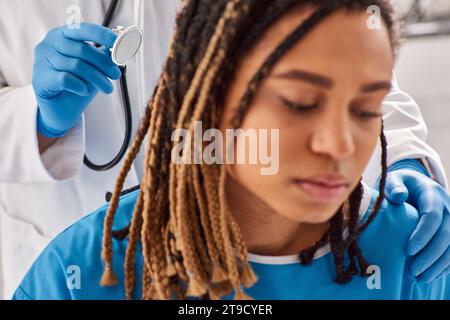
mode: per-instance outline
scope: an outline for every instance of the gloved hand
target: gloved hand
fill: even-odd
[[[386,187],[386,196],[392,202],[400,205],[406,201],[417,209],[421,217],[417,226],[410,238],[407,247],[407,253],[414,257],[411,264],[410,269],[411,274],[416,277],[419,281],[430,282],[450,272],[450,196],[443,187],[428,177],[428,173],[421,163],[417,160],[405,160],[397,163],[390,167]]]
[[[115,80],[119,79],[121,75],[119,67],[112,62],[111,55],[109,51],[117,37],[113,30],[94,24],[82,23],[79,29],[71,29],[66,26],[53,29],[47,35],[43,41],[35,47],[35,60],[33,70],[33,86],[38,105],[38,116],[37,123],[39,132],[46,137],[55,138],[64,136],[70,129],[74,127],[89,104],[100,91],[109,94],[113,92],[113,86],[108,78]],[[105,47],[97,48],[85,41],[93,42]]]

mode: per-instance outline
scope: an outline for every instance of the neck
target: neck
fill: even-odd
[[[227,197],[230,208],[239,224],[249,252],[253,254],[271,256],[276,256],[295,255],[315,244],[323,235],[328,227],[328,224],[311,224],[292,221],[285,218],[270,207],[264,202],[238,183],[230,176],[227,177]]]

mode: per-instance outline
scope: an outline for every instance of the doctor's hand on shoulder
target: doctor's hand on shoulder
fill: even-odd
[[[36,46],[32,82],[38,106],[37,127],[38,133],[47,138],[54,139],[62,137],[77,124],[86,108],[100,91],[106,94],[110,94],[114,91],[110,79],[115,80],[120,78],[121,72],[118,66],[113,63],[109,49],[112,48],[117,37],[112,30],[95,24],[83,23],[77,29],[66,26],[53,29],[46,35],[45,39]],[[94,43],[104,46],[99,48],[90,43]]]

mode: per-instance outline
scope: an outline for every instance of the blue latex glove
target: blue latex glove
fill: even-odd
[[[93,24],[82,23],[79,29],[71,29],[66,26],[53,29],[47,35],[43,41],[35,47],[35,59],[33,71],[33,86],[38,105],[38,117],[37,121],[38,131],[46,137],[55,138],[63,136],[76,125],[85,109],[98,93],[100,91],[109,94],[113,92],[113,86],[108,78],[115,80],[119,79],[121,75],[120,69],[112,61],[109,50],[113,45],[117,37],[113,31],[107,28]],[[97,48],[85,41],[96,43],[103,46],[103,48]]]
[[[419,281],[430,282],[450,272],[450,197],[444,188],[430,178],[427,171],[421,163],[417,160],[405,160],[397,163],[390,167],[386,187],[386,196],[392,203],[401,204],[407,202],[412,205],[419,211],[421,218],[416,228],[412,234],[407,245],[407,253],[414,257],[411,264],[410,269],[411,274],[416,277]]]

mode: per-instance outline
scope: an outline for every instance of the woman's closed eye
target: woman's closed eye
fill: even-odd
[[[301,113],[305,113],[310,112],[320,107],[320,102],[308,103],[297,103],[283,97],[279,97],[284,106],[288,107],[291,110]],[[376,119],[380,119],[382,117],[382,113],[378,111],[373,111],[369,108],[366,109],[358,107],[351,109],[351,113],[359,119],[363,121],[367,121]]]
[[[319,107],[319,103],[318,102],[312,103],[297,103],[289,100],[283,97],[279,97],[279,98],[284,105],[290,109],[296,111],[303,113],[311,111]]]
[[[363,121],[380,120],[383,116],[382,109],[383,102],[385,95],[381,95],[385,92],[379,92],[381,93],[374,94],[360,99],[356,99],[350,103],[349,107],[352,114],[359,120]]]
[[[356,109],[352,109],[352,113],[357,117],[362,120],[368,120],[379,119],[383,116],[382,112],[378,111],[373,111],[369,109],[358,108]]]

